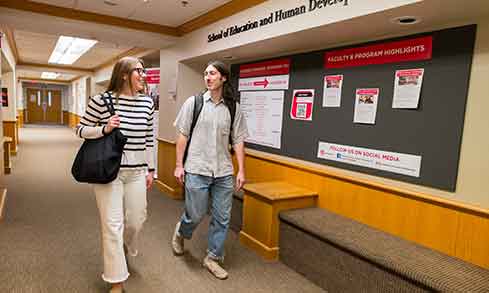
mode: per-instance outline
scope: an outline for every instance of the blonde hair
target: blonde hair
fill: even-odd
[[[114,93],[118,99],[120,92],[123,88],[126,82],[128,82],[129,88],[133,88],[132,82],[130,77],[132,72],[136,67],[139,62],[144,68],[144,64],[142,60],[138,58],[132,57],[123,57],[115,64],[112,73],[109,85],[106,91],[110,91]],[[124,76],[126,77],[124,80]]]

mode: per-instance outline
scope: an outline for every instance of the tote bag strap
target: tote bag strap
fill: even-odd
[[[111,116],[115,115],[115,111],[112,99],[112,97],[109,91],[106,91],[103,95],[102,93],[102,98],[104,102],[104,103],[107,107],[111,115]],[[109,100],[108,102],[106,101]]]

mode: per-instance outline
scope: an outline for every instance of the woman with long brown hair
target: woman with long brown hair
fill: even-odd
[[[154,172],[153,100],[142,93],[145,87],[145,69],[141,60],[131,57],[124,57],[115,64],[107,92],[93,97],[88,104],[86,111],[76,129],[77,135],[82,138],[91,139],[102,137],[118,127],[127,139],[118,176],[115,180],[107,184],[93,184],[95,194],[100,217],[103,247],[104,270],[102,276],[103,280],[111,284],[110,293],[123,292],[123,284],[129,276],[127,256],[137,256],[137,237],[146,218],[146,191],[152,184]],[[112,96],[116,115],[111,116],[102,98],[108,98]]]

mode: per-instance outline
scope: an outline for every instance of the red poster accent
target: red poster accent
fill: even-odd
[[[158,69],[148,69],[146,72],[146,82],[149,84],[159,84],[160,82],[160,70]]]
[[[292,102],[291,113],[291,118],[297,120],[307,120],[311,121],[312,119],[313,102],[314,98],[314,92],[311,90],[295,90],[294,93]]]
[[[399,62],[423,60],[428,60],[432,58],[432,36],[424,37],[411,39],[368,46],[352,48],[341,50],[326,52],[324,56],[324,65],[327,69],[348,67],[361,66],[376,64],[395,63]]]
[[[284,75],[289,74],[290,63],[290,59],[279,59],[257,63],[241,65],[239,75],[240,78],[252,77],[261,76],[280,75]]]

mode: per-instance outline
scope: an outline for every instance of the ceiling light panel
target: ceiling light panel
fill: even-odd
[[[56,79],[59,75],[58,73],[52,72],[42,72],[41,77],[41,78],[46,79]]]
[[[58,64],[72,64],[95,45],[98,42],[94,40],[83,39],[64,36],[60,36],[57,42],[56,46],[51,55],[48,62]]]

